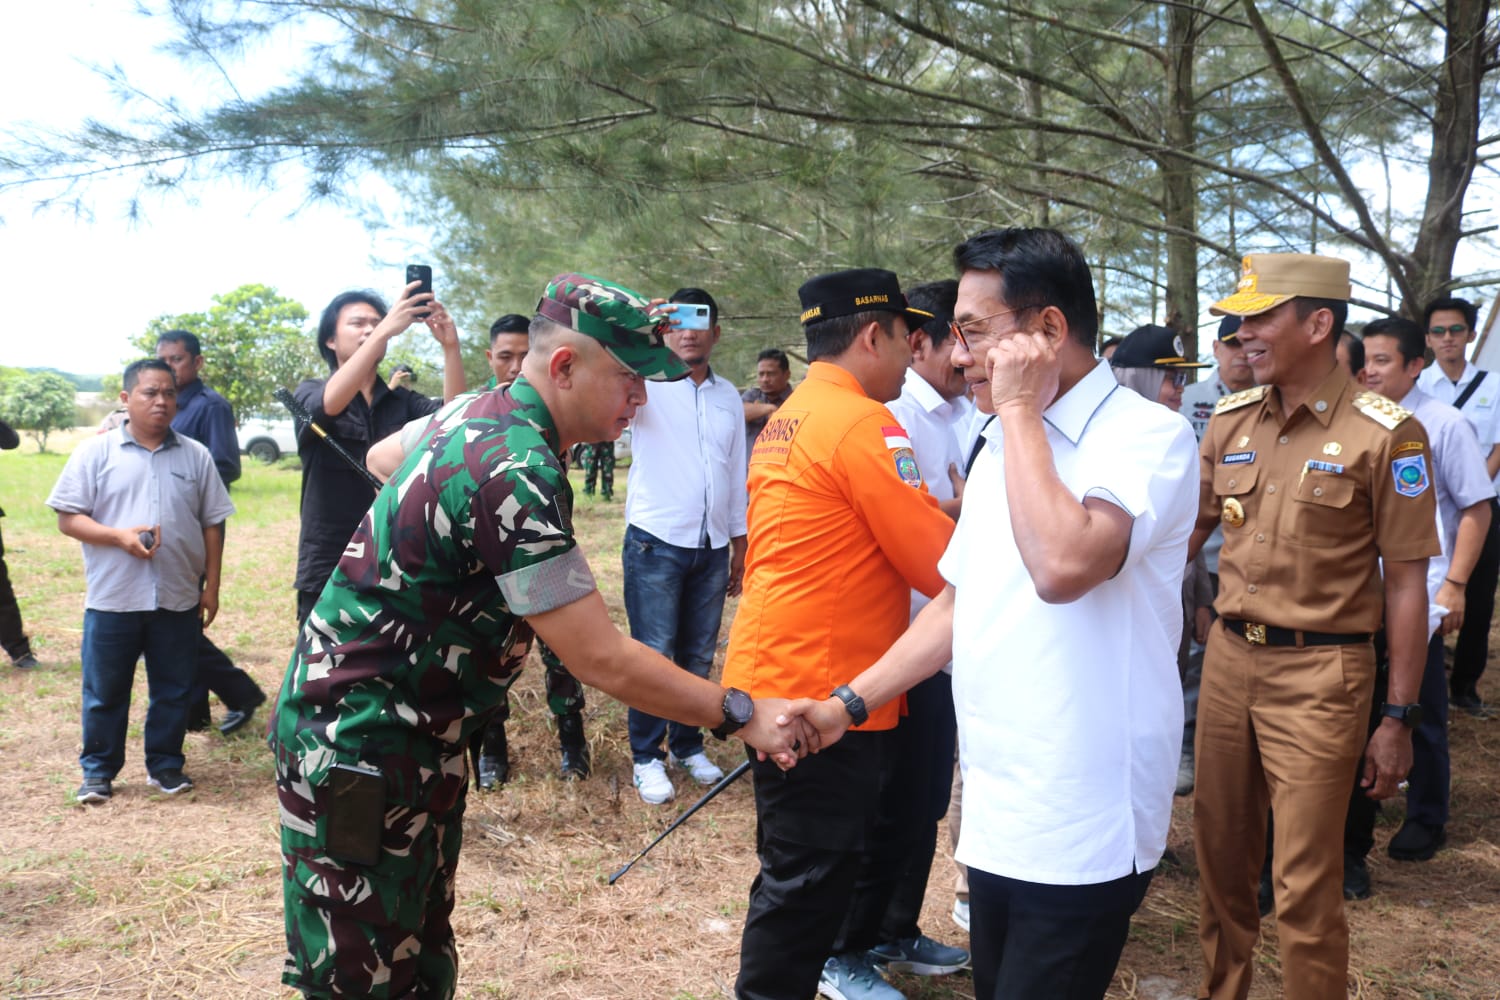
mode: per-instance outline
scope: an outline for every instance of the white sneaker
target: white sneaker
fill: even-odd
[[[952,912],[952,918],[955,924],[967,933],[970,929],[970,919],[969,900],[955,899]]]
[[[633,767],[633,780],[642,800],[649,804],[663,804],[675,798],[675,792],[662,761],[653,760],[646,763],[636,763]]]
[[[670,758],[677,764],[689,770],[692,778],[700,785],[713,785],[723,778],[724,772],[701,751],[683,758],[679,759],[674,756]]]

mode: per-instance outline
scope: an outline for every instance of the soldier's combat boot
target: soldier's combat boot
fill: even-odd
[[[586,742],[581,714],[575,710],[557,718],[561,758],[560,776],[569,780],[583,780],[589,776],[591,769],[589,749]]]
[[[478,768],[478,789],[482,791],[491,791],[508,781],[509,773],[507,738],[503,722],[495,721],[490,723],[485,733]]]

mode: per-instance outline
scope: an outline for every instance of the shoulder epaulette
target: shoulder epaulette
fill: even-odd
[[[1382,395],[1367,390],[1359,393],[1353,398],[1352,403],[1357,410],[1387,429],[1394,429],[1413,415],[1411,411],[1404,408]]]
[[[1214,410],[1215,414],[1226,412],[1262,400],[1268,391],[1268,386],[1257,386],[1252,388],[1228,395],[1219,399]]]

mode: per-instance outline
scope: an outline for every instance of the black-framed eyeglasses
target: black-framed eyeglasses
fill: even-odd
[[[1175,371],[1170,373],[1171,380],[1174,386],[1178,388],[1184,388],[1188,385],[1189,375],[1187,371]]]
[[[966,335],[964,328],[955,320],[949,320],[949,327],[950,331],[967,353],[973,354],[968,335]],[[1023,312],[1034,306],[1024,306],[1004,310],[969,321],[968,325],[972,328],[978,324],[1001,316]],[[987,335],[987,331],[979,331],[974,335],[981,336]]]
[[[1458,337],[1466,334],[1469,330],[1467,324],[1459,323],[1445,326],[1434,326],[1429,328],[1428,332],[1430,335],[1441,339],[1447,336]]]

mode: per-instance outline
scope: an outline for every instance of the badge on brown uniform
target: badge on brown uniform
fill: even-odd
[[[1231,527],[1237,528],[1243,525],[1245,518],[1244,508],[1239,500],[1234,497],[1229,497],[1224,500],[1221,518],[1224,523]]]
[[[1340,455],[1342,451],[1342,445],[1338,442],[1328,442],[1323,447],[1323,454],[1330,456],[1336,456]]]
[[[1248,435],[1244,435],[1238,441],[1236,447],[1241,448],[1245,448],[1249,443],[1250,439]]]

